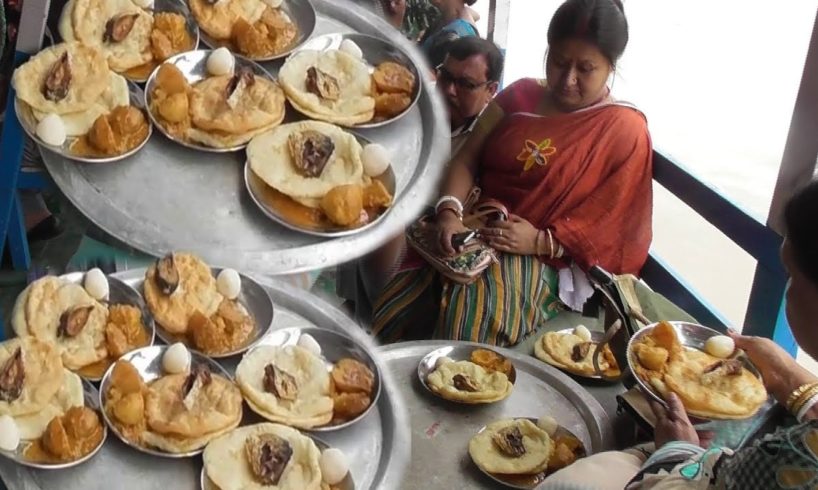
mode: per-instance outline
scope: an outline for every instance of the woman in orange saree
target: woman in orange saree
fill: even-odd
[[[464,286],[444,279],[414,254],[409,253],[375,305],[373,333],[382,341],[429,337],[471,341],[504,346],[516,344],[559,311],[558,276],[566,290],[584,280],[584,272],[596,264],[613,273],[638,273],[646,259],[651,239],[652,191],[651,142],[644,116],[633,107],[613,100],[606,83],[627,42],[627,25],[621,3],[616,0],[568,0],[556,11],[548,30],[549,50],[546,62],[547,81],[524,79],[509,86],[486,108],[469,140],[453,159],[435,212],[441,250],[450,256],[456,253],[451,243],[452,235],[466,230],[461,221],[462,202],[475,184],[482,188],[482,196],[502,202],[510,213],[508,221],[489,222],[480,232],[481,237],[500,253],[499,261],[488,268],[475,282]]]

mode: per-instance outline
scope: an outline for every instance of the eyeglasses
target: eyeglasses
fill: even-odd
[[[460,77],[456,77],[446,70],[443,65],[439,65],[436,69],[436,74],[438,83],[446,85],[447,84],[453,84],[459,89],[468,91],[472,91],[487,85],[492,81],[487,81],[479,83],[473,82],[465,78]]]

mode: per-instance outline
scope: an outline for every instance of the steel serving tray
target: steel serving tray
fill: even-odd
[[[170,459],[157,457],[139,452],[127,446],[115,437],[109,437],[96,457],[82,465],[58,471],[43,472],[24,467],[0,457],[0,478],[9,490],[109,490],[114,485],[119,490],[165,490],[169,488],[194,489],[199,487],[202,467],[201,458]],[[382,376],[382,390],[377,406],[361,421],[343,430],[320,434],[321,439],[332,447],[341,449],[347,456],[356,490],[375,489],[392,490],[397,482],[403,482],[411,454],[411,439],[406,404],[397,383],[383,363],[376,357]],[[255,277],[267,289],[277,307],[273,329],[312,327],[316,326],[342,333],[354,339],[372,355],[376,352],[375,346],[359,327],[343,313],[310,293],[274,279]],[[115,274],[115,276],[132,285],[144,277],[144,268]],[[228,358],[217,361],[229,372],[234,372],[238,359]],[[257,418],[251,423],[262,421]]]
[[[79,211],[116,241],[154,256],[162,256],[173,250],[192,250],[210,264],[263,274],[285,274],[333,266],[362,256],[397,234],[419,215],[434,193],[450,149],[449,126],[442,99],[424,77],[420,98],[415,106],[400,119],[384,127],[357,130],[363,137],[383,145],[392,156],[397,190],[393,207],[375,226],[353,235],[332,239],[312,236],[273,224],[255,205],[245,189],[243,171],[244,153],[218,154],[190,150],[155,134],[139,153],[115,166],[79,165],[47,149],[43,149],[43,159],[55,183]],[[382,19],[351,2],[336,2],[332,0],[313,0],[318,16],[315,34],[359,32],[384,39],[397,46],[424,72],[429,69],[420,52]],[[282,61],[261,63],[274,77]]]
[[[511,360],[516,369],[517,377],[514,390],[509,398],[501,402],[479,406],[454,404],[438,398],[422,387],[417,375],[417,366],[421,359],[432,351],[450,345],[466,346],[470,349],[484,347],[477,343],[441,341],[402,342],[380,348],[381,358],[397,384],[402,387],[412,426],[412,461],[407,474],[413,476],[404,480],[401,486],[402,490],[424,490],[432,488],[497,488],[497,483],[484,474],[472,462],[468,452],[469,439],[486,425],[501,419],[550,415],[562,426],[577,436],[590,454],[609,449],[614,443],[609,419],[601,405],[582,387],[563,373],[524,354],[501,348],[493,348]]]
[[[428,376],[438,368],[437,364],[440,358],[448,358],[454,361],[466,361],[470,360],[471,352],[477,349],[468,345],[454,344],[440,347],[431,351],[420,360],[417,367],[417,373],[418,379],[423,387],[430,393],[435,396],[453,403],[459,403],[475,405],[494,403],[500,403],[506,399],[488,402],[470,402],[451,400],[433,391],[427,382]],[[516,384],[517,374],[512,360],[512,366],[508,378],[512,385]],[[481,346],[480,349],[485,350],[489,350],[501,355],[500,352],[487,346]]]

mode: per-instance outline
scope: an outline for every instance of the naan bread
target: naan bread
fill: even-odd
[[[169,436],[160,434],[150,431],[146,431],[141,434],[141,442],[147,445],[168,453],[180,453],[198,450],[204,447],[211,441],[216,438],[233,431],[241,423],[241,416],[239,416],[227,427],[221,430],[206,434],[199,437],[187,438],[176,436]]]
[[[333,401],[330,395],[330,376],[322,360],[308,351],[298,346],[260,346],[245,355],[236,370],[236,380],[248,403],[259,410],[269,420],[307,429],[329,423],[333,414]],[[264,389],[265,367],[271,364],[293,378],[297,389],[294,400],[282,399]]]
[[[240,392],[233,382],[211,372],[211,382],[202,385],[189,407],[184,404],[183,386],[189,374],[187,373],[163,376],[152,383],[145,398],[145,410],[149,431],[166,436],[176,436],[180,438],[195,438],[231,427],[242,416],[242,400]]]
[[[36,111],[60,115],[85,111],[93,106],[101,94],[109,87],[111,74],[105,55],[100,49],[76,43],[62,43],[42,50],[27,62],[15,70],[12,80],[18,98]],[[68,51],[72,72],[72,76],[66,97],[56,102],[45,98],[41,90],[51,67]]]
[[[193,125],[200,129],[208,132],[225,133],[231,135],[243,135],[261,128],[266,129],[283,121],[285,109],[284,104],[285,100],[283,92],[276,83],[262,77],[254,77],[253,84],[243,89],[235,106],[231,107],[227,104],[226,90],[232,75],[209,77],[193,86],[190,96],[190,108]]]
[[[152,264],[147,270],[143,288],[146,303],[157,322],[164,328],[172,333],[181,334],[187,332],[189,319],[197,311],[208,317],[213,316],[224,297],[217,291],[216,282],[208,266],[195,255],[184,253],[174,253],[174,262],[179,274],[179,287],[169,296],[164,295],[156,283],[156,264]]]
[[[38,412],[51,403],[63,380],[63,365],[57,348],[51,344],[30,337],[25,338],[16,338],[0,343],[0,369],[13,356],[17,348],[21,347],[24,372],[23,388],[20,397],[10,402],[0,400],[0,415],[9,415],[15,417]]]
[[[516,475],[525,474],[536,474],[546,469],[553,449],[553,442],[546,432],[527,419],[516,419],[512,420],[501,420],[488,425],[483,431],[473,437],[469,443],[469,453],[473,460],[480,468],[489,473]],[[518,428],[523,437],[522,442],[525,449],[525,453],[518,457],[512,457],[500,450],[493,438],[499,431],[514,428]]]
[[[122,72],[149,62],[152,58],[150,37],[153,26],[153,14],[140,8],[130,0],[70,0],[64,9],[59,24],[60,34],[67,40],[76,40],[86,45],[99,47],[105,54],[111,69],[118,72]],[[134,14],[138,15],[130,32],[121,42],[104,42],[107,21],[122,14]]]
[[[231,38],[233,26],[239,18],[246,20],[249,24],[253,24],[259,20],[268,5],[261,0],[224,0],[211,4],[206,0],[189,0],[188,5],[200,28],[215,39],[226,40]]]
[[[336,50],[323,51],[303,50],[289,57],[279,72],[279,80],[288,98],[297,109],[314,119],[345,125],[352,125],[370,121],[374,115],[375,101],[372,95],[372,84],[368,66],[361,60],[344,52]],[[313,66],[336,79],[340,90],[338,100],[326,100],[308,91],[306,86],[307,70]]]
[[[583,339],[571,333],[547,332],[535,343],[534,348],[535,357],[545,362],[561,368],[569,372],[585,376],[596,374],[593,364],[593,354],[597,344],[592,342],[587,354],[579,361],[574,361],[572,356],[575,346],[584,343]],[[603,350],[599,357],[599,366],[603,373],[609,376],[616,376],[620,374],[620,370],[609,362]],[[606,347],[602,349],[610,349]]]
[[[21,337],[32,336],[40,340],[54,344],[60,351],[64,365],[69,369],[75,370],[99,361],[107,357],[107,348],[105,342],[105,328],[107,321],[108,312],[106,307],[91,297],[80,284],[70,283],[53,276],[48,276],[31,283],[19,296],[12,314],[12,325],[16,334]],[[58,336],[61,315],[70,309],[92,305],[93,308],[84,327],[75,337]]]
[[[322,488],[322,476],[319,464],[321,452],[311,439],[292,428],[277,424],[263,423],[250,426],[242,427],[212,441],[205,449],[203,456],[204,465],[207,476],[222,490],[260,490],[274,488],[280,490],[317,490]],[[245,442],[249,437],[271,433],[288,441],[293,452],[291,457],[285,468],[277,485],[273,487],[259,484],[252,473],[244,448]]]
[[[61,416],[72,407],[84,405],[84,396],[81,378],[77,375],[63,368],[62,377],[57,379],[61,382],[58,390],[52,398],[42,409],[35,413],[14,417],[15,422],[20,432],[21,439],[26,440],[36,439],[43,435],[49,423],[54,417]]]
[[[247,147],[247,157],[253,172],[269,186],[310,207],[318,207],[320,199],[333,188],[348,184],[366,184],[369,180],[363,175],[362,148],[354,136],[331,124],[314,121],[305,121],[282,125],[253,139]],[[289,150],[288,141],[291,134],[305,131],[315,131],[331,138],[335,147],[334,151],[319,177],[305,177],[297,171]]]
[[[190,141],[197,142],[210,147],[217,148],[229,148],[246,144],[258,135],[262,134],[272,129],[280,123],[278,122],[242,134],[230,134],[204,131],[194,127],[190,127],[185,130],[185,135]]]
[[[430,389],[444,398],[455,401],[467,403],[492,403],[507,398],[513,389],[513,385],[505,374],[500,372],[494,372],[490,373],[482,367],[469,361],[445,362],[426,377],[426,381]],[[461,390],[456,387],[454,378],[459,375],[467,377],[477,390],[469,391]]]

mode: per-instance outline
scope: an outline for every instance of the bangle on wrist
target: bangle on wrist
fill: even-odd
[[[785,403],[785,406],[790,413],[797,414],[804,402],[812,396],[818,394],[818,382],[804,384],[798,387],[790,394]]]
[[[815,394],[804,401],[804,402],[795,414],[796,418],[799,423],[803,423],[806,415],[818,402],[818,394]]]
[[[449,195],[445,195],[440,198],[437,202],[435,206],[435,214],[439,214],[441,212],[445,209],[450,209],[462,220],[463,216],[464,208],[462,203],[457,197]]]

